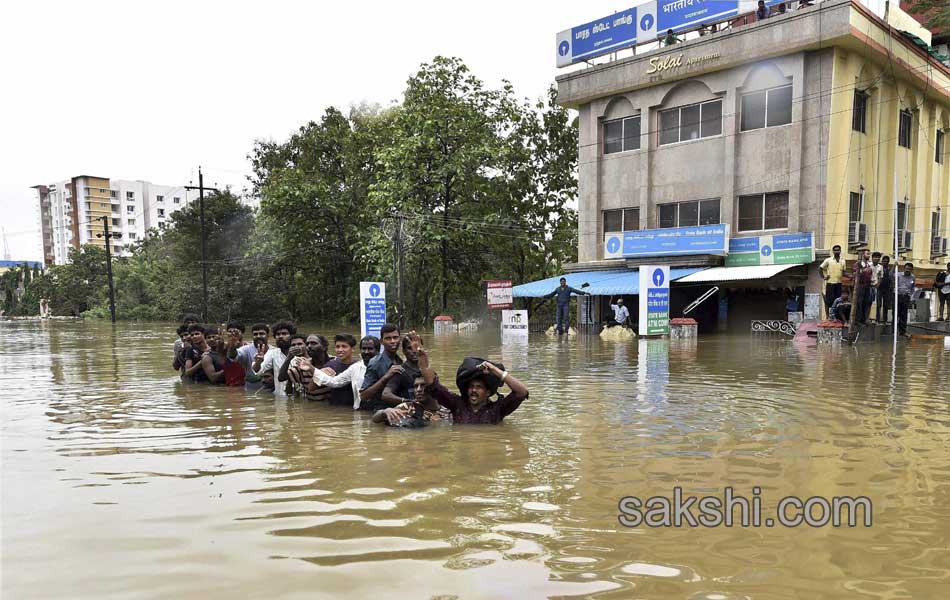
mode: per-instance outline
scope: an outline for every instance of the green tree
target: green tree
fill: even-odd
[[[56,265],[50,268],[47,281],[43,282],[55,314],[73,316],[79,316],[84,312],[106,301],[107,295],[107,281],[105,249],[92,244],[87,244],[77,248],[70,248],[67,257],[67,263],[63,265]]]
[[[397,114],[394,144],[379,151],[380,173],[370,195],[381,219],[390,213],[408,218],[414,235],[407,251],[410,314],[413,322],[428,321],[434,314],[430,302],[438,284],[436,303],[442,312],[454,307],[469,312],[483,310],[481,280],[507,276],[523,281],[552,269],[574,256],[576,217],[569,204],[576,195],[576,129],[565,111],[553,103],[553,90],[547,104],[530,105],[517,102],[509,83],[496,90],[487,89],[459,59],[437,57],[409,80],[403,104]],[[378,237],[373,247],[384,252],[389,251]],[[375,256],[377,266],[387,264],[382,256]]]
[[[208,319],[226,319],[231,317],[247,315],[268,301],[262,297],[256,282],[244,276],[243,267],[254,260],[249,254],[255,230],[253,211],[228,190],[209,194],[204,199],[205,242],[208,285]],[[202,236],[199,202],[193,202],[171,215],[169,228],[162,232],[152,232],[151,237],[160,237],[152,245],[140,247],[139,252],[153,275],[170,276],[175,283],[169,291],[176,297],[172,300],[167,298],[163,310],[178,313],[164,317],[177,319],[182,312],[202,312],[202,265],[201,258]],[[167,256],[170,263],[160,262],[161,255]]]
[[[367,271],[367,262],[358,250],[371,229],[377,228],[374,213],[368,205],[368,188],[374,177],[376,148],[389,144],[392,112],[364,106],[351,110],[348,117],[335,108],[328,109],[320,120],[302,127],[284,143],[258,142],[251,156],[255,171],[254,184],[261,197],[261,225],[266,230],[271,254],[266,266],[273,273],[279,274],[276,290],[289,314],[296,318],[323,320],[356,319],[358,309],[353,293],[358,281]]]

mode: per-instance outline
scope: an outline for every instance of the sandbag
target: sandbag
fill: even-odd
[[[456,383],[460,393],[463,398],[467,396],[468,382],[477,375],[481,377],[493,396],[502,383],[499,378],[490,372],[486,373],[477,367],[486,359],[474,357],[466,357],[457,370]],[[488,361],[502,371],[506,371],[504,364]]]
[[[549,336],[556,337],[557,335],[556,330],[556,326],[551,326],[545,333]],[[578,331],[573,327],[569,327],[568,332],[567,330],[567,335],[572,335],[576,336]]]
[[[631,329],[620,326],[615,326],[613,327],[605,327],[599,334],[602,339],[619,341],[636,338],[635,332]]]

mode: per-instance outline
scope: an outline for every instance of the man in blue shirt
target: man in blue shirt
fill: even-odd
[[[556,296],[556,315],[557,323],[556,330],[559,335],[563,333],[568,333],[570,328],[570,301],[572,293],[579,295],[589,295],[588,293],[574,288],[567,285],[566,278],[561,277],[559,281],[560,286],[544,297],[551,298]]]

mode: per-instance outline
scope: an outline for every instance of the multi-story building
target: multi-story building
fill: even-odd
[[[704,270],[684,275],[672,288],[672,314],[715,284],[721,287],[719,306],[709,302],[710,321],[738,311],[747,327],[748,318],[784,318],[788,296],[822,293],[823,283],[817,264],[839,243],[850,260],[865,248],[894,256],[895,240],[899,262],[912,261],[919,280],[926,281],[945,265],[950,227],[950,164],[946,140],[950,127],[950,69],[926,48],[930,34],[892,4],[886,13],[852,0],[829,0],[762,18],[737,19],[725,27],[670,46],[656,48],[558,76],[558,103],[579,112],[579,262],[571,268],[580,272],[613,269],[636,270],[640,265],[661,264]],[[725,224],[729,252],[678,251],[670,254],[637,255],[637,245],[620,242],[642,230],[669,230]],[[774,264],[771,245],[800,235],[810,240],[815,253],[789,264]],[[729,254],[738,239],[737,248],[761,250],[763,268],[729,267]],[[594,306],[593,320],[601,319],[608,308],[605,300]],[[770,246],[749,240],[743,238],[768,238]]]
[[[147,230],[165,228],[171,214],[182,208],[198,195],[194,192],[187,192],[184,187],[158,185],[143,181],[112,180],[108,178],[82,175],[67,180],[45,185],[34,186],[38,194],[45,264],[65,264],[69,248],[89,243],[105,247],[103,218],[108,220],[110,231],[121,235],[112,240],[112,248],[116,255],[129,255],[130,247],[145,237]]]

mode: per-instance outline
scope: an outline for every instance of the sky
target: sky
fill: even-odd
[[[207,184],[243,189],[250,170],[246,157],[257,139],[282,140],[330,106],[344,108],[366,102],[387,105],[400,97],[408,77],[436,55],[460,56],[474,74],[493,87],[507,78],[520,97],[542,98],[555,78],[555,33],[632,6],[635,2],[439,2],[326,2],[166,1],[158,3],[89,1],[85,2],[7,2],[0,11],[0,219],[12,260],[42,260],[37,199],[33,185],[46,184],[83,174],[172,185],[196,182],[198,165],[202,166]]]

